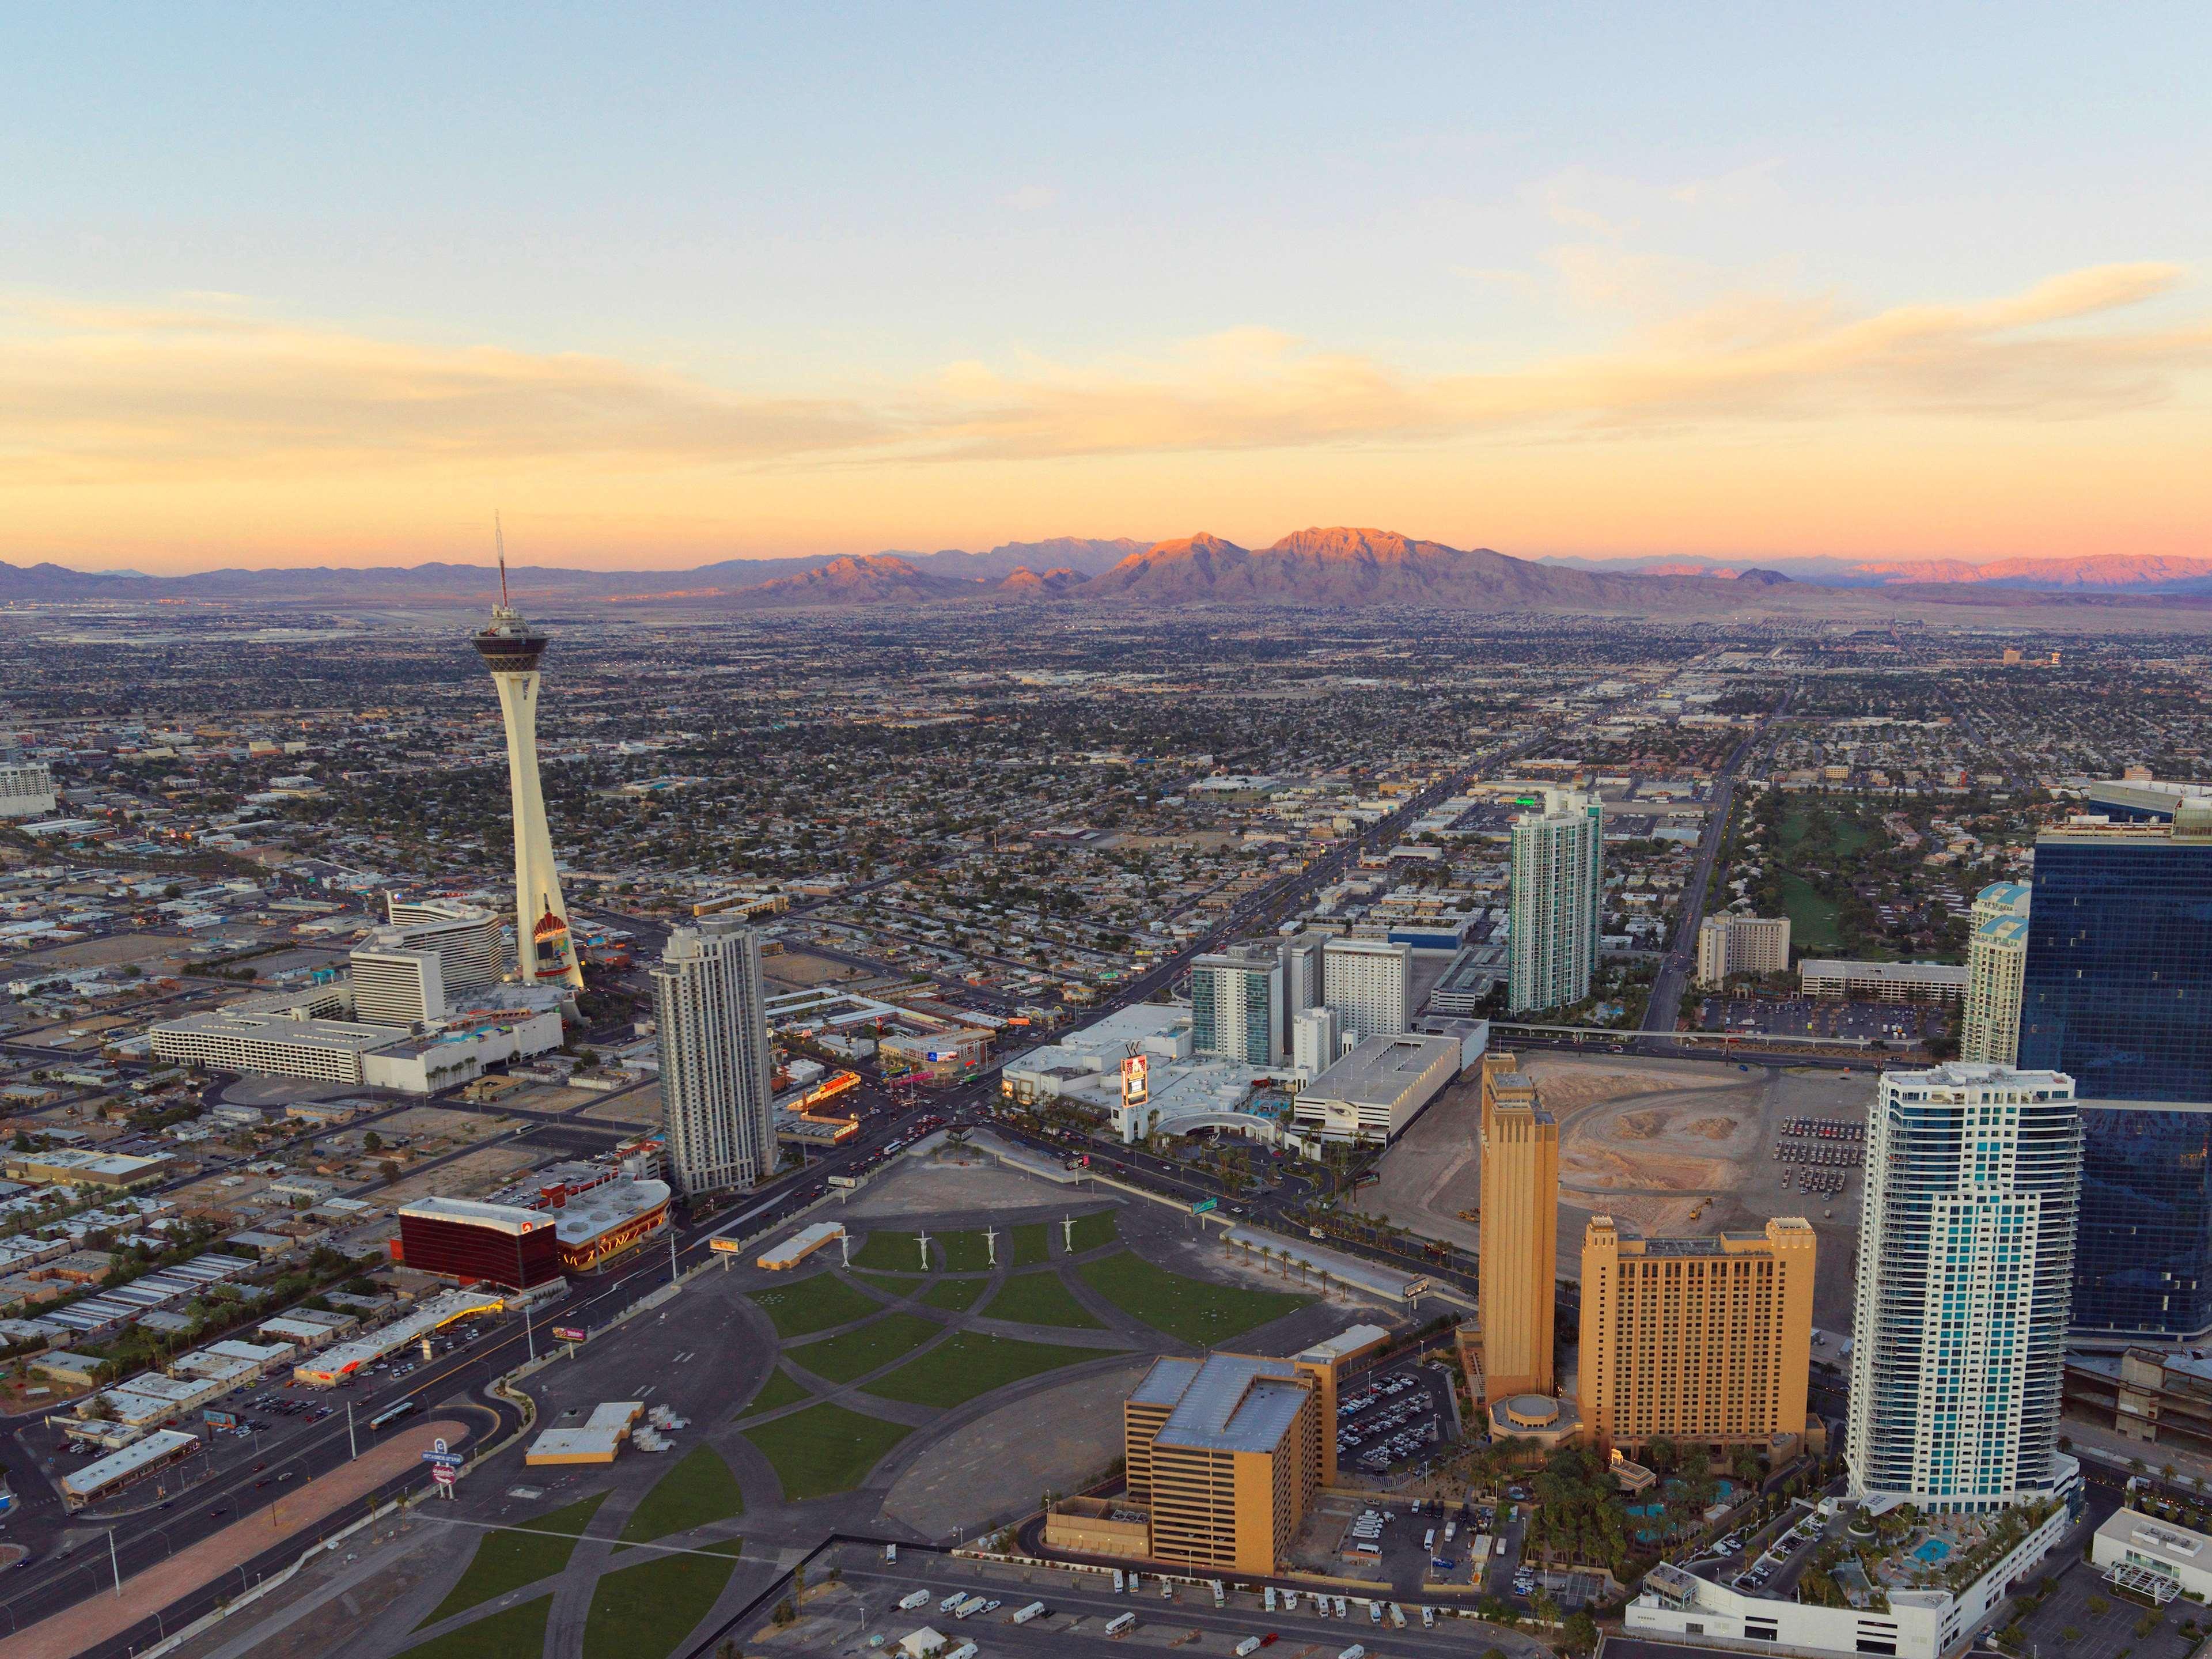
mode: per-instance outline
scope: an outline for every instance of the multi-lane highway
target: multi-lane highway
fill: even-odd
[[[1672,1033],[1675,1029],[1680,1005],[1695,971],[1698,931],[1704,917],[1706,896],[1720,853],[1725,846],[1737,776],[1752,752],[1766,741],[1773,721],[1787,708],[1789,699],[1786,692],[1778,705],[1734,750],[1716,779],[1693,869],[1685,881],[1674,935],[1649,999],[1642,1029],[1645,1033]],[[1646,1042],[1638,1046],[1662,1053],[1672,1049],[1673,1044]]]

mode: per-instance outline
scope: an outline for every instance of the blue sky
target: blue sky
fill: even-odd
[[[0,459],[27,535],[0,554],[119,564],[428,555],[457,531],[471,494],[537,489],[551,543],[580,553],[632,525],[636,562],[1048,534],[1279,533],[1311,516],[1505,544],[1450,488],[1557,431],[1466,434],[1462,417],[1244,428],[1215,401],[1158,444],[1079,431],[920,454],[884,434],[972,437],[1000,399],[1176,381],[1231,341],[1231,381],[1272,403],[1281,365],[1253,371],[1244,341],[1411,378],[1512,376],[1706,334],[1723,344],[1810,307],[1842,318],[1996,301],[2086,269],[2159,266],[2162,278],[2039,325],[2053,349],[2121,328],[2148,389],[2038,381],[1986,430],[1955,433],[1970,492],[2051,466],[2051,434],[2014,434],[2021,420],[2074,422],[2082,459],[2203,429],[2196,356],[2212,195],[2206,8],[1261,8],[424,9],[118,6],[0,20]],[[588,358],[688,388],[659,419],[683,422],[688,398],[805,404],[809,435],[831,405],[872,434],[824,486],[816,435],[726,463],[692,449],[647,464],[629,443],[600,498],[541,487],[577,453],[510,413],[501,433],[441,440],[434,468],[347,401],[302,410],[337,501],[392,502],[365,534],[351,504],[323,523],[303,507],[294,442],[247,433],[282,422],[283,398],[194,431],[188,402],[131,434],[67,395],[166,317],[191,316],[194,374],[264,385],[269,343],[214,350],[217,333],[302,330],[360,372],[368,345],[393,347],[416,366],[447,352]],[[1876,524],[1828,545],[1751,501],[1706,514],[1646,489],[1605,524],[1513,506],[1516,550],[1821,550],[2004,552],[2018,540]],[[1802,447],[1807,421],[1669,405],[1712,445]],[[1837,451],[1865,454],[1928,410],[1883,407],[1834,434]],[[1591,476],[1660,472],[1643,415],[1626,470],[1578,441]],[[2203,497],[2184,493],[2142,527],[2174,551]],[[653,513],[654,467],[682,511]],[[103,395],[153,409],[125,376]],[[222,473],[178,481],[180,453]],[[11,373],[7,341],[40,353]]]

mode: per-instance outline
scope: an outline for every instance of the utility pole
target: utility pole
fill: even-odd
[[[988,1265],[995,1269],[995,1230],[986,1228]]]
[[[353,1403],[349,1398],[347,1405],[349,1460],[356,1459],[358,1455],[355,1431],[355,1422]]]
[[[841,1249],[842,1266],[848,1269],[851,1265],[851,1234],[841,1231],[838,1237]]]
[[[535,1361],[533,1319],[534,1312],[534,1304],[526,1303],[526,1337],[528,1357],[532,1364]]]
[[[671,1262],[672,1288],[678,1283],[678,1248],[677,1231],[672,1222],[669,1224],[669,1237]]]
[[[918,1235],[921,1261],[921,1271],[925,1273],[930,1272],[928,1249],[929,1238],[926,1232]]]
[[[1072,1217],[1063,1217],[1064,1248],[1068,1254],[1073,1254]]]
[[[114,1528],[111,1528],[106,1537],[110,1548],[112,1569],[114,1574],[114,1593],[118,1600],[121,1598],[121,1585],[118,1559],[116,1550]]]

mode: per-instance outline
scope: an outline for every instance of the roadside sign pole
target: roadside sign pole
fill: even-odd
[[[349,1461],[357,1459],[358,1454],[356,1436],[353,1403],[349,1398],[347,1404]]]
[[[116,1551],[114,1529],[111,1528],[107,1535],[111,1556],[111,1565],[114,1576],[114,1594],[119,1600],[122,1595],[118,1559]]]
[[[526,1303],[526,1338],[529,1361],[535,1363],[533,1317],[534,1304]]]
[[[669,1237],[671,1261],[672,1288],[678,1283],[677,1230],[672,1222],[669,1226]]]

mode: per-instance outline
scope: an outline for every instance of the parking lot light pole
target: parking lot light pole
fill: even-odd
[[[355,1420],[353,1402],[349,1397],[347,1405],[349,1442],[349,1462],[357,1458],[358,1455],[355,1430]]]

